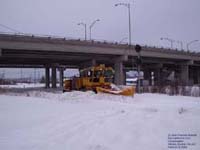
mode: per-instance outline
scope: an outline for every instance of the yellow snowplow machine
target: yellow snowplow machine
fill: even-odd
[[[132,96],[135,92],[134,88],[133,87],[129,88],[131,87],[116,90],[116,87],[114,91],[113,90],[112,86],[114,75],[114,69],[113,71],[112,67],[105,67],[105,65],[101,64],[102,65],[86,68],[80,71],[80,77],[72,77],[74,78],[64,80],[64,87],[63,92],[67,91],[76,90],[82,90],[84,91],[88,90],[92,90],[97,93],[101,92],[119,95]]]
[[[80,77],[74,77],[70,79],[64,81],[64,91],[73,90],[92,90],[96,91],[96,87],[102,87],[108,89],[112,87],[110,86],[113,81],[114,73],[114,69],[113,71],[112,67],[105,67],[105,65],[100,65],[98,66],[86,68],[80,71]]]

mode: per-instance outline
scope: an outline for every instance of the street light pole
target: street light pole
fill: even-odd
[[[177,41],[177,44],[178,42],[181,46],[181,50],[183,50],[183,42],[181,41]]]
[[[141,81],[140,83],[141,79],[140,73],[141,67],[141,66],[140,62],[138,64],[138,93],[141,93]],[[140,61],[141,61],[141,56],[139,51],[138,56],[138,61]]]
[[[173,42],[175,42],[175,40],[168,38],[160,38],[160,40],[166,40],[170,42],[171,44],[171,49],[173,49]]]
[[[194,41],[189,41],[191,42],[187,43],[187,51],[189,51],[189,45],[192,45],[190,44],[200,41],[198,40],[192,40]]]
[[[129,44],[131,47],[131,21],[130,8],[130,4],[129,2],[128,6],[129,20]]]
[[[141,85],[140,80],[141,78],[140,73],[142,61],[141,58],[141,53],[142,47],[140,45],[136,45],[135,48],[136,52],[138,55],[137,59],[137,63],[138,77],[138,93],[141,93]]]
[[[89,27],[90,31],[90,41],[92,39],[91,36],[91,30],[93,26],[94,26],[96,22],[101,21],[99,19],[95,19],[97,20],[93,21]]]
[[[85,29],[85,42],[87,39],[87,27],[86,23],[81,23],[83,22],[76,24],[78,25],[83,25]]]
[[[124,6],[127,8],[128,8],[128,12],[129,26],[129,46],[131,46],[131,8],[130,3],[118,3],[114,5],[117,6],[121,6],[119,5]]]

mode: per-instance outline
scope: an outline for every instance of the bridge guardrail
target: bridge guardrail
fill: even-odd
[[[48,40],[48,41],[52,40],[61,41],[74,41],[87,42],[84,44],[90,45],[90,44],[94,45],[92,44],[106,45],[127,47],[128,45],[129,44],[125,42],[121,43],[116,41],[112,41],[99,39],[94,39],[85,41],[85,39],[80,38],[66,37],[62,36],[48,35],[37,34],[27,33],[22,33],[4,32],[0,32],[0,39],[3,36],[14,36],[23,38],[34,38],[44,40]],[[147,50],[158,52],[158,51],[167,52],[178,54],[185,54],[193,56],[200,56],[200,52],[198,52],[174,49],[167,48],[160,46],[151,46],[143,44],[139,44]],[[134,42],[132,46],[136,44]]]

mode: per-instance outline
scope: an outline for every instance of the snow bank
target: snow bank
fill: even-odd
[[[200,97],[200,87],[196,85],[192,86],[188,86],[182,87],[184,86],[179,86],[172,88],[174,87],[168,86],[164,87],[164,93],[168,94],[169,95],[182,95],[187,96]]]
[[[39,98],[43,98],[51,100],[70,101],[75,101],[73,100],[80,101],[85,100],[83,101],[92,100],[106,100],[111,101],[126,102],[132,102],[134,97],[130,96],[131,97],[123,96],[119,96],[115,95],[107,94],[102,93],[96,94],[92,91],[89,91],[85,92],[79,91],[67,92],[63,93],[59,91],[55,92],[39,90],[40,91],[36,90],[37,91],[33,91],[21,92],[10,92],[6,93],[7,95],[18,96],[34,97]]]
[[[197,86],[193,86],[191,89],[191,96],[198,97],[200,96],[200,87]]]
[[[18,83],[14,85],[0,85],[1,88],[8,88],[6,89],[15,88],[32,88],[41,87],[45,87],[45,84],[39,83],[34,83],[36,84],[32,83]]]

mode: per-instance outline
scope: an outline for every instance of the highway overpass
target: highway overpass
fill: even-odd
[[[137,54],[135,51],[134,46],[129,47],[127,44],[111,43],[104,41],[82,41],[78,39],[71,39],[56,37],[41,36],[29,35],[24,35],[0,34],[0,67],[37,67],[46,68],[46,86],[49,87],[50,77],[49,73],[52,68],[52,86],[56,88],[56,68],[60,69],[60,76],[61,82],[63,77],[63,69],[68,68],[82,68],[98,64],[105,64],[111,66],[115,69],[115,84],[123,84],[125,77],[125,71],[137,66],[136,63]],[[143,46],[141,51],[142,63],[142,69],[144,72],[144,76],[146,80],[151,80],[151,72],[153,71],[155,75],[156,84],[161,85],[163,80],[162,78],[162,74],[167,71],[175,71],[179,80],[184,84],[200,84],[200,53],[193,53],[184,51],[180,51],[173,49],[168,49],[152,47]]]

